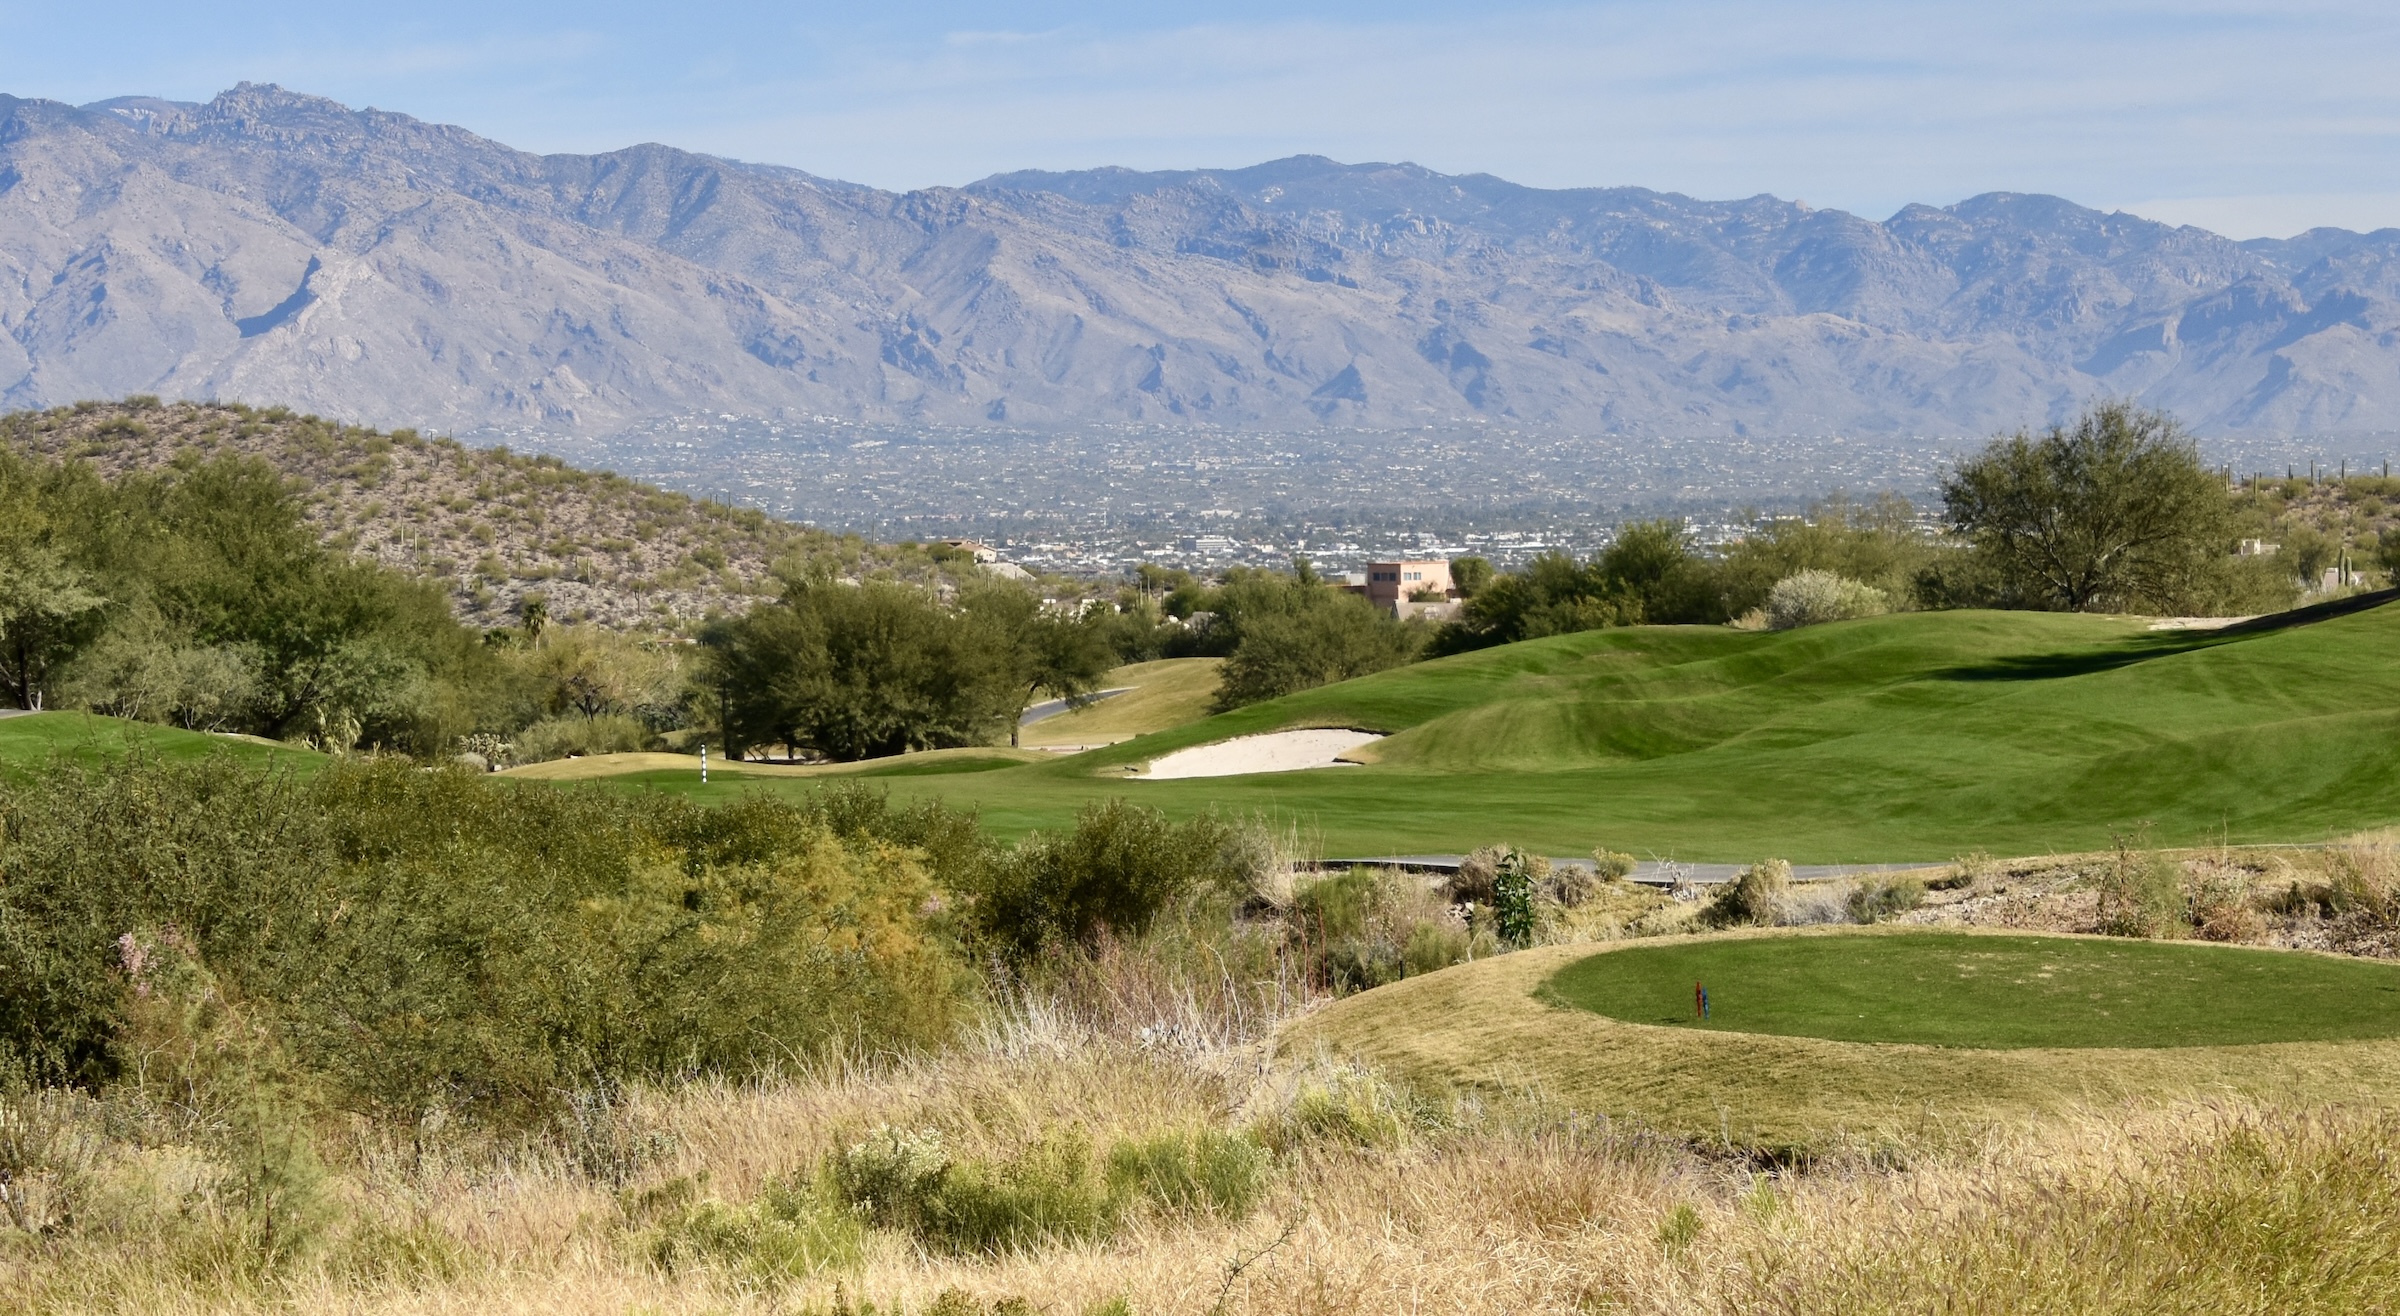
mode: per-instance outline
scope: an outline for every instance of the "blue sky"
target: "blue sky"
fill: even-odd
[[[135,92],[196,100],[248,78],[450,122],[532,151],[592,151],[652,140],[894,188],[959,183],[1011,168],[1231,166],[1302,152],[1492,173],[1538,186],[1635,184],[1717,198],[1768,192],[1882,218],[1909,200],[1945,204],[1984,190],[2042,191],[2243,236],[2285,235],[2313,225],[2400,226],[2400,4],[2000,0],[1979,4],[1725,0],[1583,4],[1281,3],[917,3],[517,4],[430,0],[399,6],[0,0],[0,91],[79,102]]]

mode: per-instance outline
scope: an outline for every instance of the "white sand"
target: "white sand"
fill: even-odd
[[[2255,619],[2256,615],[2226,617],[2179,617],[2158,619],[2149,625],[2148,630],[2158,631],[2217,629]]]
[[[1153,761],[1142,775],[1149,779],[1178,779],[1278,772],[1358,765],[1338,761],[1338,756],[1384,737],[1378,734],[1354,730],[1318,728],[1254,735],[1177,751]]]

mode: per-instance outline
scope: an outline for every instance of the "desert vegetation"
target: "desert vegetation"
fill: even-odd
[[[1988,1105],[1759,1141],[1709,1115],[1710,1134],[1589,1104],[1531,1072],[1446,1078],[1341,1048],[1339,1009],[1620,944],[1685,947],[1712,905],[1624,883],[1627,858],[1603,849],[1588,870],[1490,846],[1448,877],[1302,865],[1296,833],[1232,819],[1179,823],[1127,804],[1090,811],[1071,828],[1001,845],[970,818],[852,787],[704,809],[663,796],[521,786],[393,761],[335,762],[307,779],[218,757],[180,765],[138,757],[7,778],[0,852],[0,1294],[22,1310],[585,1310],[859,1312],[1446,1310],[1918,1310],[1936,1294],[1963,1310],[2249,1305],[2351,1310],[2394,1277],[2377,1237],[2400,1220],[2384,1164],[2400,1141],[2384,1105],[2181,1095],[2160,1077],[2018,1118]],[[2372,839],[2345,850],[2267,855],[2249,897],[2263,920],[2318,899],[2389,924],[2387,851]],[[2105,890],[2127,866],[2167,864],[2188,893],[2211,891],[2225,855],[2151,853],[2129,846],[2065,864]],[[1739,900],[1761,922],[1853,909],[1762,863]],[[1970,858],[1934,874],[1916,915],[2024,881],[2032,866]],[[2058,1262],[2058,1248],[2105,1248],[2106,1267]]]
[[[940,574],[931,552],[832,536],[741,509],[657,489],[609,473],[578,470],[553,457],[477,448],[403,429],[386,433],[273,407],[134,399],[0,415],[0,446],[45,462],[83,462],[106,480],[171,471],[181,464],[224,458],[250,458],[290,481],[306,526],[330,547],[437,585],[463,621],[481,628],[515,625],[529,601],[540,600],[553,620],[641,632],[676,631],[774,592],[769,567],[796,556],[821,560],[854,574],[888,573],[923,580]]]

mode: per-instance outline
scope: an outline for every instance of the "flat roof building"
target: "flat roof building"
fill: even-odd
[[[1397,613],[1406,611],[1398,605],[1412,601],[1412,596],[1430,592],[1440,599],[1448,599],[1455,592],[1449,565],[1446,559],[1423,559],[1367,563],[1365,593],[1368,600],[1378,607]]]

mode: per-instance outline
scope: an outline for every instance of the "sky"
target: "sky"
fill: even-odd
[[[376,7],[233,0],[0,0],[0,92],[80,103],[131,93],[199,101],[246,79],[452,123],[525,150],[591,152],[651,141],[896,189],[960,183],[1011,169],[1234,167],[1301,152],[1490,174],[1539,187],[1640,185],[1715,199],[1769,193],[1882,219],[1909,202],[1948,204],[1985,191],[2033,191],[2245,237],[2400,226],[2400,5],[2390,0],[2144,0],[1762,3],[1757,0],[1649,0],[1588,4],[1168,0],[1142,5],[1026,0],[1015,3],[515,3],[432,0]]]

